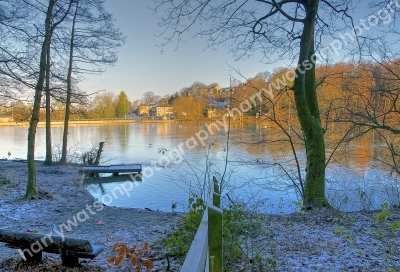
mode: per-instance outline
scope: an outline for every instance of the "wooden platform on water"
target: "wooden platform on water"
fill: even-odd
[[[104,173],[110,173],[114,175],[115,176],[119,175],[121,173],[141,173],[142,171],[142,165],[140,164],[120,164],[116,165],[98,165],[100,166],[93,165],[83,166],[80,171],[81,172],[85,172],[91,174],[89,175]]]

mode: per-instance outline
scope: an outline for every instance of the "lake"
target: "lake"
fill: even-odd
[[[254,124],[232,123],[229,138],[229,145],[227,145],[228,134],[221,121],[208,128],[203,124],[192,122],[160,123],[113,123],[105,125],[71,125],[69,133],[69,154],[77,154],[96,145],[101,141],[105,141],[102,164],[142,163],[144,179],[136,183],[129,191],[129,196],[119,194],[110,201],[106,200],[115,189],[131,179],[128,175],[116,178],[106,177],[87,180],[86,186],[93,196],[112,206],[124,207],[147,208],[154,210],[171,211],[173,202],[177,205],[176,211],[185,210],[190,191],[201,194],[212,176],[216,176],[219,180],[224,176],[223,194],[225,200],[242,201],[252,205],[254,209],[275,213],[286,213],[295,211],[297,198],[295,189],[287,175],[283,174],[282,168],[293,178],[296,171],[289,144],[281,141],[282,135],[275,129],[267,124]],[[340,209],[349,211],[376,208],[385,200],[398,201],[397,193],[390,189],[397,186],[398,180],[390,175],[389,170],[376,158],[384,153],[384,147],[374,139],[364,138],[339,151],[329,164],[327,170],[327,195],[331,202]],[[27,127],[8,126],[0,128],[2,143],[0,149],[0,157],[7,157],[8,150],[12,153],[11,158],[26,158],[27,134]],[[45,128],[38,126],[35,158],[43,161],[45,154]],[[62,126],[52,126],[52,136],[55,153],[60,149],[62,138]],[[296,144],[299,160],[304,161],[305,153],[300,144]],[[332,148],[327,144],[328,154]]]

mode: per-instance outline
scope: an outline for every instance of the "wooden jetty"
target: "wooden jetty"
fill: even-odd
[[[141,173],[142,171],[142,165],[140,164],[119,164],[117,165],[91,165],[83,166],[80,171],[81,172],[85,172],[90,174],[88,175],[91,175],[103,173],[110,173],[114,175],[114,176],[118,176],[121,173]]]

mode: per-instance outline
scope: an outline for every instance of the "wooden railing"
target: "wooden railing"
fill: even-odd
[[[203,217],[182,267],[180,272],[202,272],[206,271],[215,272],[222,272],[223,270],[222,221],[222,214],[223,212],[220,208],[220,192],[218,182],[215,177],[213,178],[214,184],[214,189],[211,195],[206,209],[204,213]]]
[[[206,265],[208,262],[208,213],[205,211],[203,217],[190,248],[180,272],[201,272],[208,271],[208,267]]]

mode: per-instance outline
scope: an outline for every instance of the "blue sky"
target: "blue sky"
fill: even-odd
[[[229,65],[239,70],[245,77],[253,77],[258,73],[266,70],[271,71],[280,65],[267,65],[260,62],[261,57],[256,55],[248,59],[235,62],[234,58],[230,55],[227,47],[218,47],[218,51],[210,49],[205,50],[207,42],[203,39],[191,39],[189,35],[186,42],[180,44],[176,51],[174,45],[169,46],[162,55],[158,46],[164,39],[154,36],[162,31],[157,26],[161,13],[154,14],[147,6],[151,5],[151,1],[139,0],[108,0],[105,7],[114,15],[117,25],[127,38],[126,42],[120,49],[118,63],[112,67],[108,67],[106,72],[99,76],[88,76],[86,81],[79,86],[84,90],[90,92],[105,89],[116,94],[123,90],[127,93],[130,100],[140,99],[144,92],[151,91],[161,96],[174,93],[184,87],[190,86],[195,80],[208,84],[216,82],[223,86],[228,86],[230,75],[239,78],[237,74]]]
[[[207,41],[199,38],[193,39],[190,34],[185,36],[186,40],[176,49],[175,44],[171,44],[161,53],[159,46],[163,41],[163,37],[155,37],[163,31],[157,25],[162,13],[153,14],[149,6],[153,5],[153,1],[145,0],[106,0],[106,7],[109,12],[113,13],[116,20],[116,24],[127,38],[126,43],[120,48],[119,59],[115,66],[109,67],[104,74],[97,76],[87,76],[87,80],[80,85],[81,89],[89,93],[105,89],[110,92],[117,94],[121,91],[125,91],[131,101],[142,98],[143,93],[151,91],[158,95],[172,94],[197,81],[207,84],[216,83],[223,87],[229,86],[230,75],[244,81],[230,66],[237,70],[247,78],[254,77],[258,72],[268,71],[272,72],[274,68],[286,66],[284,61],[268,65],[261,62],[262,56],[255,54],[248,59],[235,61],[233,56],[228,52],[229,48],[221,46],[216,50],[206,49]],[[367,5],[363,3],[358,7],[353,15],[358,26],[358,19],[368,17]],[[336,61],[345,58],[345,50],[341,50],[339,57],[335,57]],[[373,10],[368,11],[377,14]],[[326,40],[327,44],[332,40]]]

